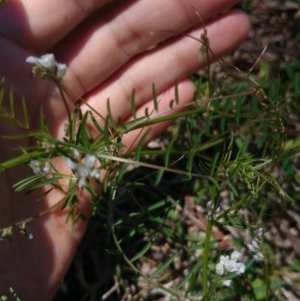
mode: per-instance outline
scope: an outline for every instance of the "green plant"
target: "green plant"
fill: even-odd
[[[201,77],[194,80],[198,89],[194,100],[186,111],[165,117],[161,114],[146,111],[143,117],[135,117],[135,92],[132,93],[131,106],[133,120],[116,124],[110,111],[109,101],[107,101],[108,115],[102,116],[90,106],[84,113],[81,108],[85,99],[79,99],[73,112],[67,107],[62,79],[65,68],[50,57],[50,66],[44,62],[47,57],[29,59],[35,66],[32,72],[52,81],[58,86],[68,114],[65,137],[60,140],[53,138],[47,126],[43,113],[40,113],[40,126],[38,130],[30,130],[25,100],[23,104],[23,120],[15,116],[13,90],[10,95],[10,108],[0,105],[0,119],[23,129],[25,133],[7,139],[33,138],[36,144],[19,148],[22,154],[14,159],[1,164],[2,171],[24,163],[33,169],[33,175],[14,185],[16,191],[29,193],[41,187],[47,187],[39,202],[55,188],[66,194],[61,201],[45,211],[2,229],[2,237],[11,240],[16,229],[31,239],[30,225],[31,221],[51,211],[54,207],[67,208],[69,212],[66,222],[71,219],[73,227],[79,219],[84,217],[78,209],[78,199],[83,191],[89,194],[95,217],[100,213],[106,216],[105,229],[115,244],[109,243],[108,253],[122,257],[131,270],[132,276],[142,276],[151,285],[179,300],[226,300],[242,296],[247,300],[279,300],[275,292],[279,286],[287,285],[277,275],[272,252],[264,242],[262,229],[266,229],[275,215],[283,212],[287,206],[296,206],[297,198],[284,188],[286,176],[297,184],[297,172],[291,168],[291,158],[299,153],[300,145],[295,131],[290,131],[290,125],[299,121],[299,73],[294,73],[282,83],[280,75],[265,88],[247,74],[235,68],[223,66],[226,76],[216,83],[209,78],[204,82]],[[123,152],[122,135],[134,130],[141,130],[154,123],[163,122],[170,119],[177,121],[166,135],[163,148],[143,148],[147,132],[141,138],[136,152]],[[141,271],[137,263],[157,245],[168,240],[171,247],[165,251],[161,264],[148,274]],[[204,235],[187,233],[181,218],[185,205],[184,201],[194,206],[198,216],[204,220],[201,225]],[[241,230],[243,235],[239,237],[226,249],[220,247],[222,240],[216,237],[214,230],[216,226],[220,228],[231,227]],[[174,176],[179,187],[188,194],[165,192],[162,197],[154,188],[168,185],[170,175]],[[200,59],[213,58],[205,32],[198,41],[203,44],[200,48]],[[180,267],[176,269],[176,260],[184,260],[189,257],[187,272],[176,282],[175,274],[180,272]],[[127,168],[133,166],[147,169],[143,174],[128,180]],[[134,255],[125,249],[128,242],[138,241],[141,237],[145,240]],[[69,169],[69,173],[62,173],[57,165],[53,164],[54,158],[62,158]],[[238,260],[240,253],[235,250],[230,260],[228,253],[232,249],[243,250],[245,268]],[[121,286],[125,286],[119,266],[116,262],[116,272]],[[181,103],[176,90],[170,109]],[[158,99],[153,85],[154,108],[158,107]],[[239,78],[235,83],[225,78],[232,74]],[[135,206],[123,207],[128,200],[135,202]],[[166,279],[174,280],[171,286],[164,286]],[[0,99],[3,99],[4,90],[2,82]],[[246,232],[254,238],[246,239]],[[122,208],[122,213],[118,213],[116,209]],[[190,215],[187,219],[195,222]],[[241,278],[243,285],[238,286]]]

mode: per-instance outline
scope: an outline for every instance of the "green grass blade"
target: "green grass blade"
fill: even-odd
[[[149,242],[145,245],[143,249],[136,254],[131,260],[131,262],[133,262],[137,260],[143,256],[151,247],[155,240],[158,235],[157,233],[153,235]]]

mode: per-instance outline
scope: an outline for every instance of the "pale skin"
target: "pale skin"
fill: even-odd
[[[162,0],[116,1],[107,4],[108,0],[54,0],[48,1],[26,0],[9,0],[0,7],[0,78],[5,77],[7,89],[13,86],[16,103],[25,97],[33,127],[37,126],[39,110],[43,107],[50,128],[54,136],[61,137],[62,128],[67,118],[66,110],[54,84],[39,77],[33,78],[31,74],[32,65],[24,62],[28,56],[37,56],[43,53],[54,53],[58,62],[67,64],[67,71],[63,83],[76,94],[80,96],[102,114],[106,115],[106,98],[110,98],[112,111],[115,118],[130,119],[130,96],[132,89],[136,89],[136,101],[137,111],[141,116],[147,107],[151,110],[151,82],[155,84],[161,100],[159,105],[162,112],[169,107],[169,102],[174,96],[174,80],[178,78],[179,84],[180,103],[185,104],[191,101],[195,89],[193,83],[185,77],[204,67],[206,61],[198,62],[199,42],[183,36],[175,37],[168,42],[150,51],[145,50],[174,34],[167,32],[157,32],[164,29],[187,33],[199,38],[203,30],[201,22],[195,11],[199,11],[206,26],[211,47],[216,57],[220,57],[237,47],[246,38],[249,28],[249,22],[244,13],[237,11],[229,11],[211,21],[206,22],[238,2],[234,0]],[[79,221],[73,233],[65,222],[66,211],[57,210],[28,224],[35,238],[31,240],[17,233],[12,244],[5,241],[0,242],[0,293],[7,293],[9,287],[13,287],[23,300],[51,300],[66,272],[87,226],[88,221]],[[62,193],[55,191],[41,203],[37,204],[36,200],[41,191],[28,196],[14,193],[11,188],[13,184],[32,173],[27,166],[18,166],[17,168],[0,174],[1,207],[0,214],[0,229],[33,215],[55,204],[63,197]],[[1,137],[0,147],[2,163],[19,153],[11,149],[20,144],[6,140]],[[169,122],[152,126],[149,141],[167,128]],[[83,196],[79,205],[85,216],[90,216],[91,208],[87,199]],[[6,135],[19,133],[19,129],[0,123],[1,133]],[[124,143],[134,149],[136,132],[124,137]],[[71,110],[76,99],[71,97],[68,99]],[[22,145],[30,145],[31,141],[22,141]]]

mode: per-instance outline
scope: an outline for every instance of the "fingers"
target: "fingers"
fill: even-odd
[[[202,22],[193,7],[200,13],[204,21],[213,17],[234,4],[239,1],[233,0],[216,0],[212,1],[198,0],[181,1],[181,0],[166,1],[156,0],[143,0],[141,1],[129,1],[123,2],[98,12],[93,19],[79,27],[59,45],[59,48],[54,48],[59,60],[68,64],[69,71],[65,79],[66,85],[75,91],[77,94],[82,95],[89,91],[105,80],[133,57],[145,51],[149,48],[174,34],[169,32],[157,32],[150,34],[152,32],[166,29],[178,32],[182,32]],[[154,11],[158,13],[150,13]]]
[[[0,6],[0,34],[10,38],[14,41],[28,48],[39,52],[44,51],[55,44],[75,27],[91,13],[109,1],[110,0],[71,0],[67,1],[53,0],[49,1],[29,0],[11,0]]]
[[[151,84],[154,83],[158,92],[161,93],[173,85],[175,79],[180,80],[205,66],[205,61],[198,61],[198,55],[201,44],[188,37],[182,36],[167,43],[163,46],[146,53],[136,58],[117,72],[110,78],[83,98],[104,117],[107,113],[106,108],[106,102],[109,97],[111,109],[116,121],[119,118],[123,119],[127,117],[130,112],[130,96],[134,88],[136,92],[135,102],[136,106],[140,106],[145,102],[150,99],[152,95]],[[242,13],[238,11],[233,11],[220,16],[217,20],[207,25],[208,37],[210,41],[210,46],[216,58],[221,56],[230,51],[243,41],[247,35],[249,28],[248,18]],[[204,29],[195,29],[187,33],[199,38]]]
[[[183,36],[181,36],[163,45],[134,58],[112,76],[83,97],[99,114],[105,117],[107,114],[107,99],[110,99],[110,106],[113,117],[116,121],[120,118],[123,120],[130,116],[130,102],[132,90],[136,90],[135,105],[138,107],[148,102],[152,97],[152,93],[151,84],[154,83],[158,94],[166,90],[174,84],[175,79],[180,80],[205,66],[205,61],[198,61],[198,55],[201,44],[193,39]],[[249,28],[249,22],[247,16],[243,13],[239,11],[232,11],[222,15],[217,19],[210,23],[206,27],[211,49],[215,55],[214,59],[219,57],[232,50],[236,47],[246,38]],[[62,101],[59,95],[55,96],[51,95],[51,102],[48,102],[49,110],[49,116],[47,116],[49,120],[56,120],[60,119],[63,124],[66,116]],[[203,32],[203,28],[197,28],[188,32],[188,34],[199,38]],[[58,132],[62,131],[62,125],[56,122],[53,126],[59,126]],[[59,112],[64,115],[58,118]]]
[[[111,0],[71,0],[67,1],[53,0],[49,1],[29,0],[10,0],[0,7],[0,31],[4,36],[8,36],[20,44],[25,45],[29,48],[34,49],[38,52],[44,51],[54,45],[73,29],[77,26],[90,14],[91,14]],[[97,12],[97,19],[107,19],[106,15],[112,17],[124,10],[128,10],[138,12],[137,16],[142,20],[146,17],[145,12],[149,15],[149,10],[160,11],[163,7],[167,15],[168,5],[172,8],[174,4],[185,11],[187,7],[196,6],[196,1],[183,1],[182,5],[179,0],[167,1],[154,1],[145,0],[141,1],[118,1],[114,1],[111,5],[114,9],[102,12],[101,10]],[[207,10],[212,6],[218,6],[223,10],[237,1],[233,0],[219,1],[221,0],[208,1],[202,0],[201,3],[205,15]],[[131,6],[138,7],[132,10]],[[139,12],[140,7],[145,9]]]
[[[158,115],[160,118],[162,113],[166,115],[175,113],[186,108],[185,104],[191,102],[195,88],[190,81],[183,80],[178,87],[180,95],[180,104],[175,110],[169,110],[170,101],[175,98],[173,85],[175,79],[181,80],[190,74],[205,66],[205,61],[198,62],[198,55],[201,44],[188,37],[182,36],[167,43],[162,47],[155,49],[136,58],[133,62],[128,64],[103,84],[84,97],[85,100],[101,115],[105,117],[107,114],[107,99],[110,99],[110,107],[112,115],[116,121],[119,119],[126,120],[131,114],[130,104],[132,89],[135,88],[135,104],[138,109],[138,116],[145,116],[145,111],[147,107],[151,119]],[[246,37],[249,29],[249,25],[247,17],[239,11],[233,11],[223,15],[213,22],[207,25],[207,31],[211,49],[214,53],[213,59],[218,58],[234,48]],[[129,150],[135,148],[146,129],[131,132],[123,137],[123,142]],[[150,134],[147,138],[147,142],[151,140],[171,123],[171,121],[152,125]],[[151,83],[154,83],[159,97],[159,111],[151,113],[154,106],[151,98],[152,94]],[[200,37],[204,29],[196,29],[189,32],[190,36]]]

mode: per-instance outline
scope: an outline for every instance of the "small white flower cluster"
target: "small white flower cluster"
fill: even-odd
[[[35,174],[44,173],[49,173],[50,171],[50,165],[48,161],[31,160],[29,164]]]
[[[94,168],[94,166],[96,162],[96,156],[86,153],[85,156],[84,163],[76,163],[72,160],[70,158],[66,158],[66,163],[69,168],[70,168],[78,175],[79,179],[78,184],[77,184],[79,188],[82,188],[86,186],[86,182],[87,178],[93,178],[98,179],[100,175],[99,173],[99,169],[98,168]],[[74,149],[74,155],[79,161],[80,157],[78,150]]]
[[[220,211],[220,207],[215,208],[215,206],[213,202],[213,201],[210,200],[207,204],[206,207],[207,214],[208,218],[208,220],[213,220],[214,216],[218,214]]]
[[[48,74],[53,75],[54,75],[60,80],[61,80],[66,73],[66,64],[62,64],[55,61],[55,58],[53,54],[45,54],[40,57],[36,57],[32,56],[27,57],[26,62],[29,63],[36,65],[34,66],[32,71],[34,76],[38,73],[42,73],[42,77]],[[55,75],[55,70],[56,70],[56,74]]]
[[[222,276],[228,273],[236,273],[240,275],[241,274],[245,272],[245,266],[242,262],[237,262],[240,256],[240,252],[236,251],[235,251],[231,254],[230,258],[227,254],[226,256],[221,255],[219,263],[217,263],[215,269],[216,269],[216,273]],[[231,280],[224,280],[222,285],[228,286],[232,285],[231,284]]]
[[[264,261],[264,256],[262,252],[262,242],[263,228],[260,228],[254,231],[254,237],[251,242],[251,244],[247,244],[249,250],[253,253],[254,253],[253,258],[257,261]]]

